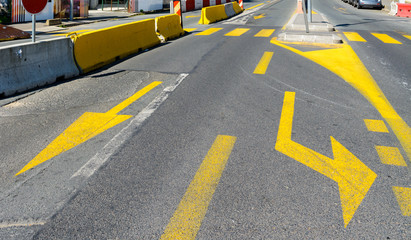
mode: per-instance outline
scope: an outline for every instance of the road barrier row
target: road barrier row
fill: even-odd
[[[73,56],[73,42],[68,38],[62,38],[45,41],[5,47],[0,48],[0,80],[0,96],[8,96],[19,93],[61,80],[68,79],[73,77],[79,75],[79,71],[75,63]]]
[[[93,31],[71,35],[70,38],[63,38],[0,48],[0,62],[5,64],[0,64],[0,96],[8,96],[53,83],[57,81],[71,78],[77,76],[82,73],[86,73],[143,50],[156,46],[161,42],[157,34],[161,35],[167,40],[178,37],[184,34],[178,15],[173,14],[152,19],[149,19]]]
[[[184,1],[181,1],[181,11],[183,12],[187,12],[202,9],[202,8],[212,6],[219,5],[232,2],[230,1],[232,0],[188,0]],[[170,7],[170,10],[174,9],[172,8],[174,7]],[[173,12],[171,13],[175,13],[177,12]]]
[[[140,21],[93,31],[78,35],[73,35],[72,39],[74,43],[74,54],[76,62],[83,73],[86,73],[138,52],[157,45],[160,44],[160,40],[157,36],[155,29],[155,19],[148,19]]]
[[[242,12],[243,11],[237,2],[232,2],[232,3],[202,8],[201,17],[199,24],[208,24],[222,20],[226,19]]]

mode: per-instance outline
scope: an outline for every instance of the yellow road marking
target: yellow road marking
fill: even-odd
[[[195,35],[210,35],[215,33],[223,29],[224,28],[210,28],[206,30]]]
[[[402,43],[393,38],[386,34],[376,33],[370,33],[384,43],[393,44],[402,44]]]
[[[347,12],[346,8],[338,8],[334,6],[333,8],[338,11],[343,13],[347,13]]]
[[[394,147],[380,146],[375,146],[381,161],[384,164],[400,166],[404,166],[406,167],[407,165],[402,156],[398,148]]]
[[[389,131],[386,126],[384,122],[385,121],[380,120],[364,119],[364,122],[368,130],[368,131],[377,132],[389,133]]]
[[[407,155],[409,161],[411,161],[411,129],[407,124],[395,110],[359,58],[351,47],[347,44],[337,45],[335,49],[330,49],[304,52],[281,43],[274,38],[270,42],[282,47],[313,61],[329,70],[346,81],[367,99],[381,115],[389,125],[404,149]]]
[[[155,81],[128,98],[107,112],[105,113],[108,114],[113,114],[113,115],[118,113],[125,108],[137,100],[150,91],[162,83],[163,82]]]
[[[404,37],[410,40],[411,40],[411,35],[403,35]]]
[[[411,188],[402,187],[398,187],[394,186],[393,189],[393,191],[396,197],[402,213],[405,216],[411,216]]]
[[[346,36],[349,41],[365,42],[367,41],[358,34],[359,33],[353,32],[343,32],[345,36]]]
[[[353,216],[375,180],[377,175],[365,165],[355,156],[350,152],[341,144],[332,137],[330,137],[334,159],[329,158],[292,140],[291,138],[292,132],[292,125],[294,113],[295,96],[295,92],[285,92],[283,106],[280,121],[275,149],[280,152],[311,168],[338,183],[340,195],[344,224],[346,228]]]
[[[252,17],[256,20],[259,19],[264,18],[266,14],[264,13],[257,16]]]
[[[184,28],[184,31],[189,32],[195,31],[197,28]]]
[[[256,5],[252,7],[245,9],[245,11],[253,9],[260,6],[264,4],[265,3],[261,3],[261,4]]]
[[[256,37],[269,37],[274,33],[275,29],[263,29],[260,31],[255,35],[253,36]]]
[[[195,239],[195,238],[207,211],[209,205],[229,157],[236,141],[236,137],[219,135],[216,139],[208,153],[204,159],[194,178],[190,184],[179,205],[161,237],[162,240],[167,239]]]
[[[201,17],[201,15],[196,15],[192,16],[187,16],[184,18],[194,18]]]
[[[253,73],[256,74],[265,74],[269,64],[272,58],[274,53],[272,52],[265,52],[260,60]]]
[[[224,35],[227,36],[240,36],[250,30],[247,28],[237,28],[233,30],[226,34]]]
[[[55,139],[22,169],[16,174],[16,176],[50,159],[62,153],[71,149],[80,144],[85,142],[90,139],[107,130],[132,117],[129,115],[115,115],[120,111],[163,82],[156,82],[150,84],[135,94],[105,113],[97,113],[87,112],[82,115],[61,134]]]

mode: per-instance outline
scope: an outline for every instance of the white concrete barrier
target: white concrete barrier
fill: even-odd
[[[389,13],[388,13],[389,15],[394,16],[397,14],[398,10],[398,6],[396,2],[392,1],[391,3],[391,7],[390,5],[391,9]]]
[[[33,43],[21,44],[12,46],[0,47],[0,96],[8,96],[17,93],[55,82],[57,80],[61,80],[70,78],[79,75],[79,71],[75,63],[73,56],[73,44],[70,38],[61,38]]]

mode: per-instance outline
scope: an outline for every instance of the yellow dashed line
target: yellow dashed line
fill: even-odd
[[[253,73],[256,74],[265,74],[269,64],[271,60],[274,53],[272,52],[265,52],[261,59],[260,60],[258,64]]]
[[[191,32],[197,30],[197,28],[184,28],[184,31],[189,32]]]
[[[256,37],[269,37],[274,33],[275,29],[263,29],[260,31],[255,35],[253,36]]]
[[[402,43],[393,38],[386,34],[376,33],[370,33],[381,41],[385,43],[392,44],[402,44]]]
[[[224,28],[210,28],[206,30],[195,35],[210,35],[215,33],[223,29]]]
[[[358,34],[359,33],[353,32],[344,32],[344,34],[347,38],[350,41],[365,42],[367,41]]]
[[[404,37],[410,40],[411,40],[411,35],[403,35]]]
[[[167,239],[195,239],[198,231],[205,216],[210,202],[224,170],[226,164],[236,141],[236,137],[219,135],[216,139],[189,186],[178,207],[166,228],[161,238],[162,240]]]
[[[364,119],[365,124],[368,130],[368,131],[377,132],[382,132],[387,133],[389,132],[384,122],[381,120]]]
[[[384,164],[400,166],[402,166],[406,167],[407,165],[405,161],[398,148],[394,147],[381,146],[377,146],[375,147],[377,151],[381,161]]]
[[[250,30],[251,29],[243,28],[237,28],[226,34],[224,35],[227,36],[240,36]]]
[[[393,191],[396,197],[402,213],[405,216],[411,216],[411,188],[401,187],[395,187],[394,185],[393,190]]]

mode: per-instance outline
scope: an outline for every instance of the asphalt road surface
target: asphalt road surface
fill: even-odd
[[[209,25],[198,25],[199,11],[184,14],[184,26],[189,34],[86,75],[17,96],[0,100],[0,239],[411,239],[410,127],[411,121],[411,20],[390,16],[377,10],[355,9],[339,0],[313,0],[314,11],[325,16],[345,42],[337,46],[283,43],[275,39],[296,11],[296,0],[246,1],[246,11],[235,18]]]

